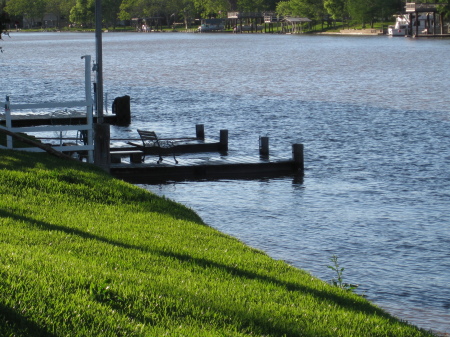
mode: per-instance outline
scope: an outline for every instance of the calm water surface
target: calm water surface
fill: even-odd
[[[290,145],[295,142],[305,144],[305,178],[301,183],[291,177],[241,181],[210,181],[175,183],[142,187],[183,203],[197,211],[208,224],[266,252],[275,259],[282,259],[327,281],[334,276],[327,267],[333,254],[339,257],[346,281],[360,284],[359,291],[388,311],[423,328],[450,333],[450,102],[448,90],[450,40],[371,37],[306,36],[255,34],[169,34],[109,33],[103,35],[104,90],[111,97],[131,95],[132,121],[130,127],[112,127],[112,136],[137,136],[135,129],[145,127],[167,135],[194,135],[194,124],[204,123],[207,136],[219,136],[219,129],[229,129],[230,154],[257,154],[259,136],[270,136],[271,154],[290,157]],[[5,51],[0,57],[2,72],[10,76],[0,79],[2,97],[9,93],[13,102],[33,102],[78,99],[83,97],[84,63],[80,56],[90,54],[95,58],[94,34],[13,33],[1,43]]]

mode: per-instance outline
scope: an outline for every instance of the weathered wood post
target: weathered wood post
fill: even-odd
[[[299,171],[299,172],[303,172],[304,170],[304,154],[303,152],[304,148],[303,144],[293,144],[292,147],[292,156],[294,161],[295,169]]]
[[[110,124],[100,124],[96,123],[94,126],[95,137],[94,148],[94,164],[100,167],[105,171],[109,172],[110,162],[111,162],[110,157]]]
[[[11,130],[12,126],[12,121],[10,107],[10,99],[8,95],[6,97],[5,106],[5,110],[6,128],[9,130]],[[13,147],[13,140],[11,136],[7,136],[7,148],[12,149]]]
[[[220,130],[220,151],[225,152],[229,151],[228,150],[228,130]]]
[[[269,156],[269,137],[260,137],[260,149],[259,147],[260,155],[263,156]]]
[[[199,140],[203,140],[205,139],[204,126],[203,124],[197,124],[196,127],[196,138],[201,139]]]
[[[130,125],[131,121],[130,97],[130,96],[126,95],[124,96],[115,98],[112,105],[112,113],[116,115],[116,124],[119,126],[126,126]]]

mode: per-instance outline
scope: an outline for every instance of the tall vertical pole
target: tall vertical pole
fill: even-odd
[[[95,24],[96,54],[96,58],[97,62],[96,66],[97,76],[97,91],[96,100],[98,124],[103,124],[103,87],[102,54],[102,13],[101,0],[95,0]]]
[[[91,55],[86,55],[81,57],[85,59],[85,95],[86,107],[87,125],[90,127],[87,131],[87,145],[91,146],[94,144],[93,137],[93,105],[94,105],[92,97],[91,76]],[[94,160],[94,155],[92,150],[88,150],[88,162],[93,164]]]
[[[5,108],[5,112],[6,126],[9,131],[11,131],[12,125],[12,120],[10,108],[10,97],[8,96],[6,96]],[[11,136],[7,136],[7,147],[8,149],[12,149],[13,147],[13,140]]]
[[[109,124],[104,124],[103,111],[103,86],[102,63],[102,25],[101,0],[95,0],[95,16],[96,28],[95,32],[96,42],[96,54],[97,62],[96,66],[97,76],[97,93],[96,97],[97,115],[97,122],[95,126],[94,159],[94,163],[106,171],[109,171],[110,163],[110,131]]]

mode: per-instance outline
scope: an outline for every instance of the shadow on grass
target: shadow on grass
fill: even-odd
[[[2,333],[15,332],[10,336],[22,336],[45,337],[56,337],[56,335],[50,332],[40,325],[31,320],[19,313],[15,309],[6,306],[0,303],[0,336]]]
[[[72,235],[76,235],[84,239],[89,239],[123,248],[176,259],[182,263],[193,264],[205,269],[216,269],[227,273],[235,277],[256,280],[285,288],[289,291],[308,294],[322,301],[331,302],[350,311],[361,312],[370,315],[376,315],[388,318],[393,318],[382,310],[373,306],[368,302],[363,301],[356,303],[354,299],[344,297],[325,291],[317,290],[307,286],[297,283],[284,281],[273,277],[220,263],[203,258],[194,257],[188,254],[166,251],[124,243],[119,241],[109,239],[79,230],[36,220],[25,216],[21,216],[4,210],[0,210],[0,216],[12,218],[29,224],[44,230],[59,231]],[[273,327],[268,326],[267,322],[255,317],[248,317],[246,320],[249,327],[255,326],[262,330],[262,333],[273,333]],[[276,332],[281,334],[292,335],[291,329],[277,328]],[[242,317],[243,313],[236,312],[231,315],[237,317]],[[305,332],[304,336],[313,336],[317,331],[310,335]]]

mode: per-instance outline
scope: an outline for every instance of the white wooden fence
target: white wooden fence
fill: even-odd
[[[5,108],[5,117],[6,127],[0,125],[0,128],[6,129],[12,132],[20,132],[24,133],[31,132],[47,132],[82,131],[87,130],[87,140],[86,144],[80,145],[70,145],[70,152],[87,151],[88,155],[88,162],[93,163],[94,159],[93,130],[93,99],[91,95],[91,68],[90,70],[91,59],[90,55],[81,56],[85,61],[85,99],[81,101],[56,102],[52,103],[20,104],[11,104],[8,96],[6,97]],[[11,112],[16,110],[35,109],[64,108],[72,108],[74,107],[85,107],[86,111],[86,124],[78,125],[53,125],[26,127],[12,127],[12,116]],[[68,146],[61,145],[52,147],[58,151],[69,151]],[[7,136],[7,144],[6,148],[13,149],[13,142],[11,136]],[[44,151],[41,149],[35,148],[15,148],[19,150],[32,151]],[[6,147],[0,146],[2,148]]]

